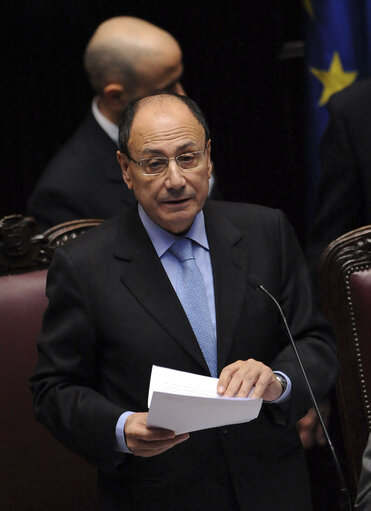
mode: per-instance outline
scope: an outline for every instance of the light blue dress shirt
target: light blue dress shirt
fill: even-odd
[[[210,314],[216,337],[216,320],[214,288],[212,268],[208,242],[206,232],[203,211],[200,211],[196,216],[186,236],[194,242],[193,249],[196,263],[200,270],[204,281]],[[175,290],[176,276],[179,262],[175,256],[168,252],[169,247],[179,238],[177,236],[163,229],[152,220],[145,212],[140,204],[138,204],[139,215],[144,227],[148,234],[173,287]],[[124,432],[124,428],[127,417],[135,412],[127,411],[120,416],[116,425],[116,450],[128,453],[132,452],[126,447]],[[287,382],[287,388],[280,398],[272,403],[278,404],[287,401],[291,392],[291,381],[285,374],[279,371],[274,372],[280,374],[286,378]]]

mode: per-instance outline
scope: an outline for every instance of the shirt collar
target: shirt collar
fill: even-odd
[[[165,230],[155,223],[145,212],[141,205],[138,203],[138,210],[140,218],[150,238],[158,256],[161,258],[174,242],[179,238],[175,235]],[[196,216],[189,230],[186,235],[186,237],[192,240],[209,251],[209,246],[206,234],[205,224],[203,211],[201,210]]]
[[[98,99],[99,98],[95,97],[92,102],[92,113],[96,121],[100,126],[113,141],[117,146],[118,144],[119,127],[114,123],[107,119],[101,112],[98,107]]]

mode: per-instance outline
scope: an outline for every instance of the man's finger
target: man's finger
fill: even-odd
[[[160,440],[152,442],[144,441],[142,440],[137,442],[137,444],[133,447],[132,452],[135,455],[145,457],[149,457],[157,455],[185,441],[189,438],[189,434],[182,434],[177,436],[171,440]]]

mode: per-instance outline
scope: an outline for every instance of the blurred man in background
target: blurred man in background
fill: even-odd
[[[160,90],[184,94],[180,81],[183,70],[182,52],[176,40],[166,31],[142,19],[131,17],[116,17],[104,21],[96,30],[87,45],[84,58],[84,64],[91,86],[95,93],[91,110],[72,136],[49,163],[28,202],[28,214],[36,218],[40,231],[62,222],[82,218],[109,218],[135,202],[133,194],[123,184],[120,168],[115,157],[118,137],[118,125],[123,111],[130,100]]]

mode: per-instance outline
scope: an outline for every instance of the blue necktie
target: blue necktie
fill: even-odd
[[[192,241],[186,238],[180,238],[169,248],[169,252],[173,254],[179,261],[178,269],[176,277],[176,292],[189,320],[209,368],[210,372],[213,377],[217,377],[217,359],[215,334],[208,306],[206,291],[202,275],[195,261],[193,252]]]

